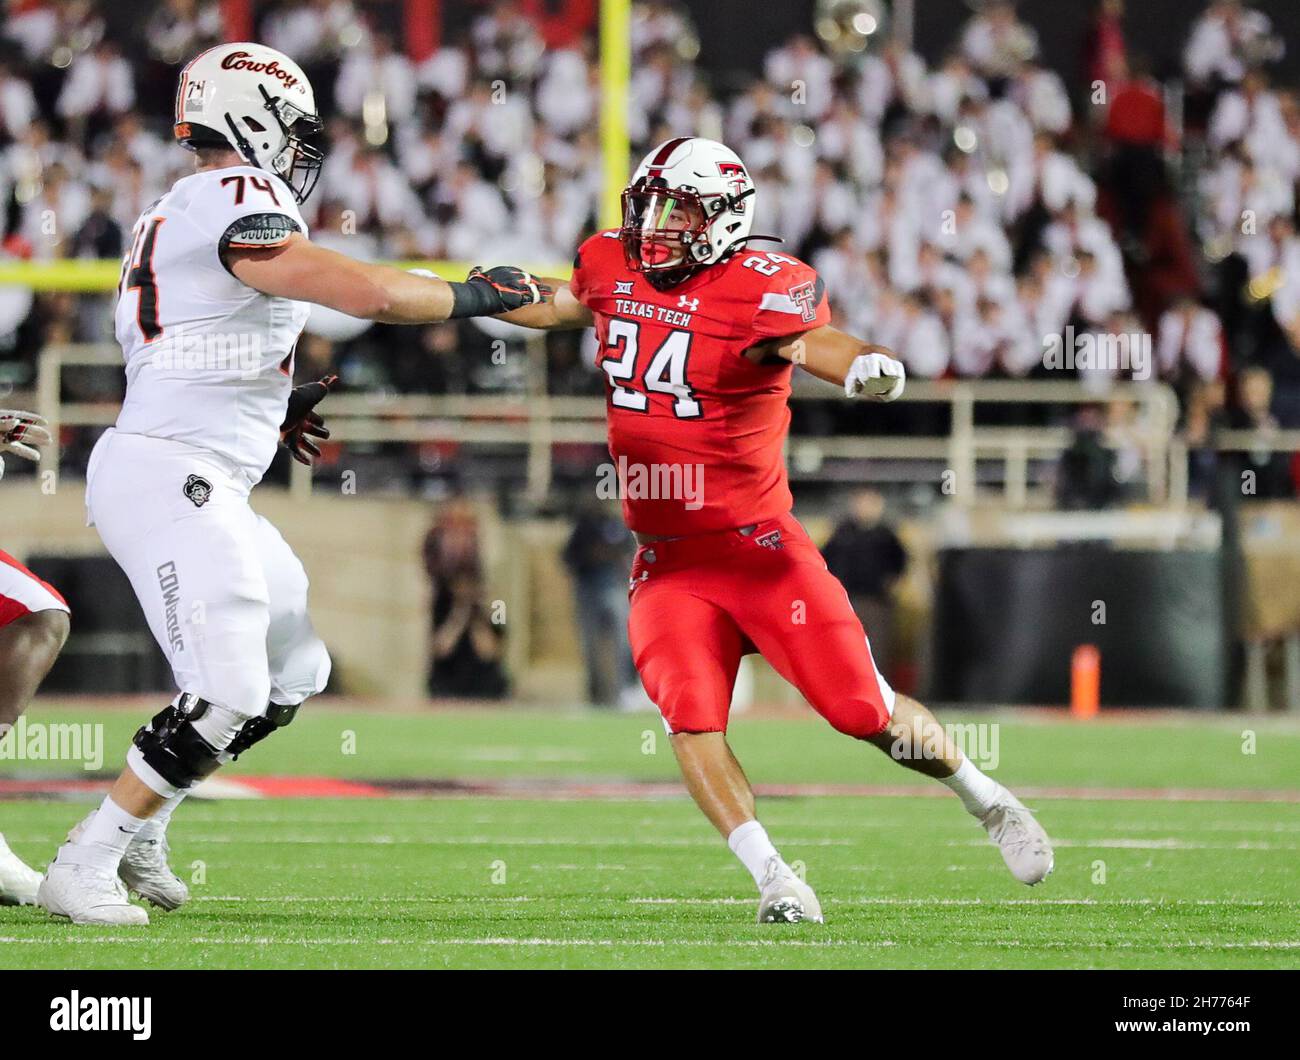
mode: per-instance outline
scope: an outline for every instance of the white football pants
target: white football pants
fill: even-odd
[[[306,614],[308,580],[301,563],[272,524],[251,510],[248,500],[252,483],[233,463],[210,451],[183,443],[108,429],[96,445],[87,472],[86,498],[90,525],[95,525],[108,551],[129,578],[155,638],[170,661],[178,688],[224,708],[238,719],[263,716],[269,703],[297,704],[326,687],[332,662]]]

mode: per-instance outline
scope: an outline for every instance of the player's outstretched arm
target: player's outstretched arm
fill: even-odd
[[[818,378],[844,387],[847,396],[889,402],[901,396],[905,385],[904,365],[885,347],[864,342],[831,326],[824,326],[776,341],[764,349],[801,367]]]
[[[422,324],[463,317],[499,315],[534,303],[543,296],[543,289],[526,271],[507,266],[477,271],[461,284],[388,266],[359,261],[316,245],[296,233],[274,248],[228,248],[225,261],[238,280],[263,293],[323,305],[356,317],[397,324]]]
[[[537,281],[548,290],[548,298],[501,315],[500,319],[526,327],[544,330],[565,330],[586,328],[593,325],[593,316],[590,310],[580,302],[566,281],[554,278],[541,278]]]

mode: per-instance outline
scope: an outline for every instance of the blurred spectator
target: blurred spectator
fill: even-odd
[[[1162,86],[1151,77],[1145,59],[1139,57],[1130,62],[1116,58],[1111,80],[1107,82],[1107,105],[1104,135],[1113,147],[1137,147],[1155,151],[1161,150],[1171,136],[1166,119]]]
[[[131,65],[111,40],[103,40],[93,50],[83,53],[73,60],[56,105],[58,113],[75,128],[83,128],[93,120],[100,126],[107,126],[108,120],[130,110],[135,102],[134,76]]]
[[[360,47],[368,35],[351,0],[285,0],[268,14],[262,25],[262,39],[269,45],[293,57],[312,77],[312,71],[329,65],[344,49]],[[317,86],[318,97],[321,86]]]
[[[1227,426],[1226,405],[1226,388],[1222,382],[1215,380],[1206,382],[1198,381],[1192,383],[1185,405],[1186,410],[1181,438],[1188,449],[1188,492],[1190,497],[1203,501],[1212,501],[1216,493],[1220,457],[1215,446],[1218,431]]]
[[[580,510],[563,552],[563,560],[573,579],[577,616],[587,678],[588,702],[601,706],[611,706],[626,698],[630,689],[635,689],[638,681],[628,642],[627,627],[629,604],[627,582],[631,539],[618,510],[593,503]]]
[[[375,106],[383,103],[382,120],[390,124],[398,124],[412,117],[415,111],[416,79],[414,67],[406,56],[396,50],[391,36],[385,33],[374,33],[367,47],[351,49],[342,63],[335,88],[335,98],[339,111],[353,119],[361,118],[365,110],[367,125],[377,121]]]
[[[428,684],[429,696],[480,699],[503,699],[509,691],[501,659],[504,626],[494,621],[490,606],[483,601],[482,583],[474,574],[463,571],[452,576],[444,591],[436,597],[433,608],[433,626],[431,640],[431,668]]]
[[[896,604],[892,590],[906,568],[907,556],[901,542],[891,527],[883,521],[885,509],[884,497],[875,489],[863,489],[852,498],[850,512],[837,525],[822,551],[829,569],[845,586],[855,613],[866,629],[877,668],[889,679],[895,661],[893,651]]]
[[[1125,0],[1097,0],[1095,14],[1085,47],[1083,70],[1085,95],[1090,99],[1093,85],[1099,81],[1110,87],[1124,76],[1127,52],[1124,35],[1123,22],[1125,10]]]
[[[1273,395],[1273,381],[1268,371],[1261,367],[1248,367],[1238,377],[1239,405],[1229,414],[1229,424],[1233,429],[1257,432],[1265,443],[1281,426],[1272,411]],[[1257,499],[1289,499],[1295,497],[1296,489],[1291,470],[1292,455],[1284,451],[1273,451],[1262,447],[1239,455],[1239,465],[1243,474],[1249,473],[1249,480],[1243,479],[1243,493]]]
[[[145,35],[152,55],[169,66],[181,65],[199,52],[222,41],[223,29],[219,4],[213,0],[166,0],[155,11],[148,21]]]
[[[1284,49],[1281,39],[1272,34],[1270,18],[1261,12],[1246,6],[1239,0],[1211,0],[1193,27],[1184,52],[1184,66],[1189,79],[1198,86],[1230,85],[1239,83],[1251,66],[1260,62],[1280,58]]]
[[[35,96],[28,81],[24,78],[16,75],[8,62],[0,58],[0,131],[6,139],[15,140],[24,134],[37,114],[37,105]]]
[[[123,229],[114,218],[111,209],[113,198],[111,190],[100,188],[92,193],[89,213],[74,236],[71,251],[72,256],[102,259],[120,258],[124,251]]]
[[[1058,507],[1067,510],[1092,510],[1106,508],[1119,501],[1120,491],[1115,475],[1115,456],[1111,449],[1105,446],[1101,414],[1097,408],[1082,410],[1077,419],[1073,441],[1061,457],[1057,470],[1055,502]]]
[[[969,20],[962,34],[962,49],[974,68],[984,76],[996,81],[1011,77],[1022,62],[1036,58],[1038,47],[1037,34],[1031,27],[1018,19],[1012,0],[988,0],[977,14]]]
[[[1183,295],[1161,316],[1156,339],[1156,348],[1160,377],[1185,389],[1189,382],[1208,383],[1222,379],[1225,373],[1227,352],[1221,323],[1217,315],[1190,296]]]
[[[468,575],[476,579],[481,575],[478,518],[472,501],[463,496],[454,496],[440,506],[439,512],[426,536],[423,546],[424,565],[430,579],[434,598],[445,595],[451,582],[460,575]]]

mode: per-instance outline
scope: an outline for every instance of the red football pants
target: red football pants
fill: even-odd
[[[885,730],[894,707],[894,693],[875,667],[863,627],[851,608],[847,594],[795,517],[787,515],[759,523],[748,535],[732,530],[655,543],[639,548],[632,567],[629,633],[634,659],[648,696],[657,704],[671,733],[717,732],[726,730],[733,688],[741,656],[757,650],[835,729],[860,739]]]

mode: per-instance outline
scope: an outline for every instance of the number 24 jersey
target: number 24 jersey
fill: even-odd
[[[726,262],[707,267],[682,283],[661,292],[627,266],[616,232],[601,232],[587,240],[579,249],[570,286],[576,298],[593,312],[599,346],[598,363],[607,377],[608,443],[619,477],[625,519],[631,530],[654,535],[680,536],[733,528],[785,514],[793,504],[782,451],[789,422],[790,362],[756,363],[743,354],[748,348],[826,325],[831,317],[821,282],[812,267],[786,254],[742,249]]]

